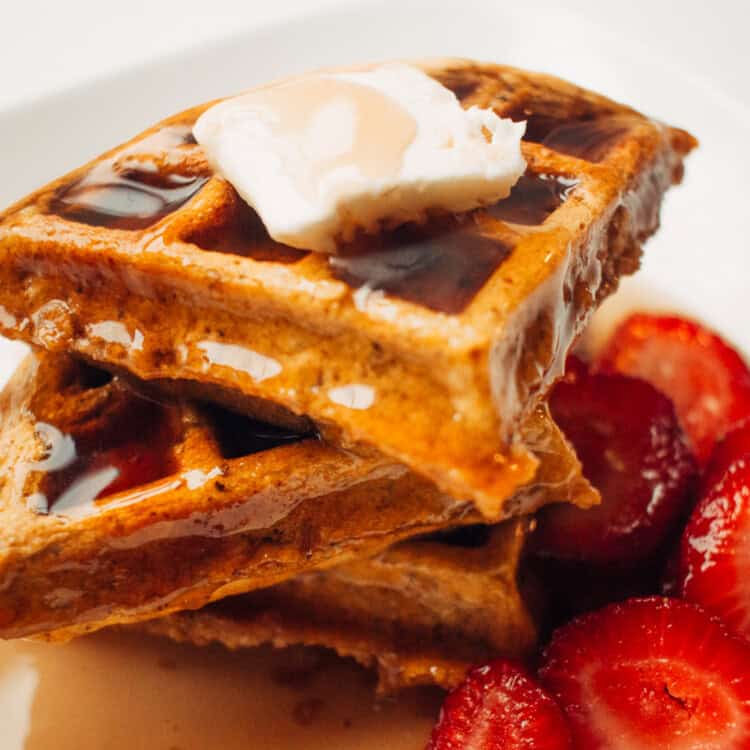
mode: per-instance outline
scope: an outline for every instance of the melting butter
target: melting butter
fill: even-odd
[[[255,89],[211,107],[198,119],[193,132],[217,171],[234,186],[242,198],[256,210],[273,240],[298,248],[335,254],[339,244],[351,240],[359,229],[371,233],[381,228],[423,218],[429,210],[465,211],[504,199],[526,168],[519,145],[525,124],[499,118],[493,111],[472,107],[465,111],[453,93],[420,70],[404,64],[390,64],[368,69],[314,74]]]

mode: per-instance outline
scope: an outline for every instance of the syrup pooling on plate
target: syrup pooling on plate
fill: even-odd
[[[171,126],[163,129],[124,151],[120,154],[94,166],[91,171],[75,182],[58,189],[51,200],[49,210],[65,219],[83,224],[129,230],[139,230],[151,226],[186,203],[208,181],[208,176],[161,169],[158,162],[138,158],[139,154],[152,155],[195,143],[188,126]]]
[[[454,314],[462,312],[497,268],[510,254],[512,247],[496,238],[482,233],[472,214],[466,216],[445,218],[426,225],[406,224],[391,232],[375,237],[362,238],[361,242],[330,258],[329,262],[335,276],[356,288],[366,286],[443,313]]]

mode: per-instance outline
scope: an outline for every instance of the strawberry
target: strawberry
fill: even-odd
[[[540,678],[566,712],[576,750],[747,750],[750,746],[750,644],[729,634],[723,624],[694,604],[674,599],[656,597],[629,600],[578,618],[556,632],[546,650]]]
[[[721,480],[705,492],[695,509],[684,532],[680,549],[678,589],[683,597],[698,603],[719,616],[732,628],[743,636],[750,638],[750,453],[746,453],[730,464]]]
[[[750,415],[750,373],[742,357],[716,334],[693,321],[678,317],[637,314],[627,319],[617,330],[602,355],[599,363],[603,369],[614,370],[646,379],[671,398],[701,466],[705,466],[718,439],[737,422]]]
[[[568,726],[560,708],[524,668],[504,660],[497,660],[471,670],[463,681],[445,700],[426,750],[570,750],[571,746]]]
[[[584,511],[569,504],[549,505],[538,514],[538,526],[532,537],[533,548],[541,556],[563,560],[632,566],[651,557],[674,530],[684,513],[695,476],[695,464],[670,401],[645,381],[619,374],[590,373],[580,362],[575,361],[566,378],[555,386],[549,401],[553,417],[573,444],[582,462],[584,474],[602,494],[602,504]]]
[[[708,491],[721,480],[731,464],[745,453],[750,453],[750,417],[740,422],[726,433],[723,439],[716,444],[702,478],[702,486],[704,491]]]

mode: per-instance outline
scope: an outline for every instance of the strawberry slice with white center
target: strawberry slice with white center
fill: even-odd
[[[678,590],[684,598],[694,601],[721,617],[730,627],[746,638],[750,638],[750,451],[733,461],[720,480],[706,491],[696,507],[683,534],[680,551]]]
[[[521,666],[505,660],[497,660],[471,670],[464,681],[445,700],[426,750],[571,750],[569,729],[561,709],[528,672]]]
[[[641,314],[631,315],[614,333],[600,360],[602,368],[611,369],[647,380],[671,398],[701,466],[705,466],[716,442],[733,426],[750,414],[750,371],[740,355],[717,334],[694,321],[679,317]]]
[[[546,651],[540,675],[543,685],[552,693],[567,715],[573,735],[573,746],[578,750],[747,750],[750,746],[750,644],[730,634],[721,623],[694,604],[678,600],[656,597],[627,600],[579,618],[556,631]]]

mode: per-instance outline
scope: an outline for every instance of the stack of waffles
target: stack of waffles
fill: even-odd
[[[274,243],[256,214],[212,168],[190,133],[204,106],[176,115],[16,204],[0,216],[0,332],[35,347],[0,397],[0,637],[63,640],[109,626],[138,628],[201,644],[218,641],[232,648],[267,643],[324,645],[377,669],[382,689],[427,683],[450,687],[477,661],[496,655],[520,656],[534,648],[543,594],[523,569],[523,545],[537,507],[555,501],[588,507],[599,501],[571,448],[548,414],[545,397],[595,308],[639,262],[642,242],[657,229],[662,194],[681,177],[683,158],[695,144],[689,134],[654,122],[624,106],[550,76],[455,60],[422,63],[423,70],[454,92],[464,106],[492,107],[502,117],[528,122],[522,149],[529,168],[507,199],[487,208],[399,228],[356,243],[332,258]]]

